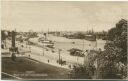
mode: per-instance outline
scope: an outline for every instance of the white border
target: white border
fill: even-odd
[[[96,1],[96,2],[100,2],[100,1],[106,1],[108,2],[111,1],[112,2],[112,1],[120,2],[121,1],[121,2],[123,1],[123,2],[128,1],[128,0],[0,0],[0,12],[1,12],[1,1],[68,1],[69,2],[69,1],[91,1],[91,2],[95,2]],[[125,79],[23,79],[23,80],[71,80],[72,81],[72,80],[78,80],[79,81],[79,80],[85,80],[86,81],[86,80],[89,80],[89,81],[94,80],[95,81],[101,80],[101,81],[104,80],[104,81],[107,81],[110,80],[110,81],[115,81],[116,80],[117,81],[118,80],[118,81],[122,81],[123,80],[123,81],[128,81],[127,79],[125,80]],[[1,54],[0,54],[0,73],[1,73]],[[3,26],[1,25],[1,19],[0,19],[0,30],[1,30],[1,26]],[[1,42],[1,32],[0,32],[0,42]],[[1,81],[1,74],[0,74],[0,81]],[[1,13],[0,13],[0,18],[1,18]],[[0,53],[1,53],[1,48],[0,48]],[[7,80],[2,80],[2,81],[7,81]],[[127,37],[128,37],[128,33],[127,33]],[[128,41],[127,41],[127,45],[128,45]],[[1,43],[0,43],[0,46],[1,46]],[[128,58],[128,55],[127,55],[127,58]],[[128,63],[128,60],[127,60],[127,63]],[[13,81],[13,80],[10,80],[10,81]],[[128,32],[128,29],[127,29]],[[128,76],[128,74],[127,75]],[[128,48],[127,49],[128,49]],[[127,69],[128,69],[128,68]],[[8,80],[9,81],[9,80]]]

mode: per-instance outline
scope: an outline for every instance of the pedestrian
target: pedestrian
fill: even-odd
[[[48,62],[49,64],[49,59]]]
[[[69,65],[70,70],[71,69],[71,65]]]
[[[16,57],[15,53],[12,53],[11,57],[12,61],[16,62],[14,61],[16,61]]]
[[[29,57],[30,59],[30,55],[29,53]]]

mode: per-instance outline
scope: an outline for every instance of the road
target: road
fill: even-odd
[[[82,57],[71,56],[71,55],[67,53],[69,52],[65,53],[62,53],[64,52],[60,53],[60,57],[63,58],[61,59],[67,62],[67,65],[65,65],[61,66],[61,65],[57,63],[58,58],[59,60],[59,55],[58,51],[55,51],[54,54],[51,50],[47,51],[45,51],[47,50],[41,47],[38,47],[33,45],[29,45],[31,46],[27,46],[31,48],[31,52],[32,53],[26,53],[26,56],[29,56],[29,54],[30,54],[31,59],[32,58],[40,61],[46,63],[50,64],[56,66],[66,68],[70,68],[67,66],[74,64],[83,64],[84,62],[84,58]],[[21,48],[23,49],[27,51],[26,48]],[[43,51],[44,49],[44,53]],[[49,59],[49,63],[48,62]]]
[[[53,54],[52,49],[50,49],[46,50],[45,48],[41,47],[43,45],[39,42],[38,42],[37,38],[34,38],[31,40],[35,41],[33,42],[39,45],[26,45],[26,42],[22,43],[20,43],[17,41],[16,40],[16,45],[19,49],[19,51],[23,51],[26,52],[31,51],[31,53],[23,53],[25,54],[20,56],[22,56],[29,57],[30,55],[30,58],[43,62],[54,66],[60,67],[67,68],[69,69],[69,65],[80,64],[82,64],[83,66],[84,62],[84,57],[71,56],[68,51],[66,51],[62,49],[61,53],[60,51],[60,56],[62,60],[66,61],[67,64],[62,66],[61,65],[57,63],[57,61],[59,58],[58,48],[55,48],[54,51],[55,51]],[[10,44],[9,44],[7,45],[11,45],[11,44],[12,43],[11,42],[8,41],[8,43],[10,43]],[[23,48],[22,46],[23,44]],[[39,46],[40,44],[40,48]],[[86,53],[85,54],[86,56]]]
[[[65,68],[70,69],[69,66],[70,65],[77,64],[79,64],[77,63],[82,64],[84,59],[82,57],[76,58],[78,57],[72,56],[70,55],[65,53],[65,54],[60,53],[62,54],[60,55],[62,59],[63,60],[67,62],[67,64],[62,66],[61,65],[57,63],[57,61],[59,58],[59,56],[58,51],[57,51],[53,53],[51,50],[47,51],[45,51],[47,50],[41,47],[39,47],[32,45],[27,45],[26,47],[26,42],[22,43],[20,43],[16,41],[16,45],[19,49],[19,50],[21,53],[16,55],[18,56],[16,57],[29,57],[30,54],[30,58],[37,60],[41,62],[49,64],[55,66]],[[10,41],[7,41],[7,47],[10,47],[11,43]],[[22,54],[22,52],[26,52],[30,51],[30,50],[32,51],[28,53],[24,53]],[[44,49],[44,53],[43,55],[43,51]],[[22,46],[23,44],[23,48]],[[49,63],[48,61],[49,59]],[[10,58],[10,55],[9,56]]]

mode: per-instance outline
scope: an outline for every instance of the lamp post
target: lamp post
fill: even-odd
[[[31,46],[29,44],[29,48],[31,54]]]
[[[83,40],[83,51],[84,49],[84,38]]]
[[[78,61],[78,55],[77,57],[76,55],[77,65],[79,64]],[[76,51],[77,54],[79,54],[79,51]]]
[[[60,60],[60,52],[61,50],[59,48],[59,62]]]
[[[44,42],[43,44],[43,57],[44,55]]]
[[[58,61],[60,65],[60,63],[61,57],[60,59],[61,55],[60,57],[60,52],[63,50],[59,49],[58,48],[59,54],[59,60]]]

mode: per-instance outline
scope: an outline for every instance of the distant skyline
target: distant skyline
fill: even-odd
[[[113,27],[115,27],[115,25],[119,20],[124,19],[128,20],[128,2],[91,2],[83,1],[85,2],[80,1],[76,2],[71,1],[69,2],[55,2],[33,1],[2,1],[1,4],[2,5],[1,9],[2,19],[1,17],[2,23],[2,29],[6,29],[11,30],[15,29],[18,31],[28,31],[32,29],[34,31],[48,31],[48,29],[51,31],[85,31],[90,30],[93,28],[94,31],[106,31]]]

